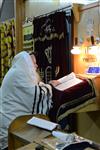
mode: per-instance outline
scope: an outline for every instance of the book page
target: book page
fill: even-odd
[[[31,119],[27,121],[28,124],[36,126],[41,128],[46,129],[50,131],[51,131],[57,127],[59,125],[57,124],[47,120],[35,117],[32,117]]]
[[[66,81],[66,80],[64,81],[63,79],[63,82],[55,87],[57,89],[62,91],[71,87],[84,81],[80,79],[75,77],[75,76],[72,75],[70,78],[68,77],[67,80],[68,78],[70,79]],[[72,78],[71,79],[71,77],[72,77]]]
[[[61,83],[62,83],[70,80],[76,78],[75,73],[73,72],[57,80],[60,82]]]

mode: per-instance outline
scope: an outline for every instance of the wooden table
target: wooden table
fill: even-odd
[[[34,143],[30,143],[32,144],[28,144],[28,145],[18,149],[16,150],[35,150]],[[91,148],[87,148],[84,150],[94,150]],[[44,148],[44,150],[49,150],[51,149]]]
[[[28,119],[29,120],[32,116],[33,118],[33,115],[30,115],[26,116],[22,116],[15,119],[10,126],[8,132],[8,149],[11,150],[16,150],[16,149],[26,145],[34,142],[36,144],[31,144],[35,146],[38,145],[41,140],[42,139],[52,134],[50,133],[52,132],[47,131],[37,127],[33,126],[30,125],[26,123]],[[48,117],[44,117],[42,114],[42,118],[48,119],[46,118]],[[40,115],[39,117],[41,117]]]
[[[31,143],[27,145],[17,149],[18,150],[34,150],[36,148],[37,144],[35,143]]]

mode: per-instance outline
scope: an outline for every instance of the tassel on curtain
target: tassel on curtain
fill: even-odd
[[[12,60],[15,54],[15,22],[13,18],[12,20],[10,20],[0,24],[0,29],[1,35],[0,39],[1,43],[0,56],[0,73],[1,71],[0,76],[0,82],[1,84],[2,80],[4,77],[6,73],[9,69],[11,65]]]
[[[63,12],[56,12],[47,16],[38,18],[35,18],[33,22],[34,28],[34,33],[33,38],[34,36],[34,41],[35,45],[34,45],[37,56],[38,65],[40,70],[40,74],[42,78],[45,82],[47,82],[52,79],[56,79],[61,77],[69,73],[69,68],[67,63],[67,59],[69,59],[67,53],[69,50],[69,34],[67,30],[68,30],[66,19],[67,19],[66,14],[66,13],[62,11]]]

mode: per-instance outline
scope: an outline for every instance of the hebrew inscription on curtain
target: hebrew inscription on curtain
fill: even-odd
[[[34,28],[34,35],[33,33],[34,41],[34,47],[37,54],[37,60],[39,68],[40,74],[42,78],[45,82],[47,82],[52,79],[56,79],[61,77],[67,74],[67,55],[66,51],[70,50],[69,49],[69,43],[68,38],[69,36],[67,30],[66,16],[65,12],[57,12],[55,13],[44,17],[36,18],[35,18],[33,22]]]

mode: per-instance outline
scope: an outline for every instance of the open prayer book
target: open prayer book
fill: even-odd
[[[47,130],[51,131],[57,127],[59,125],[57,124],[47,120],[35,117],[32,117],[31,119],[27,121],[28,124],[36,126]]]
[[[82,82],[82,80],[76,77],[75,73],[73,72],[57,80],[61,83],[55,87],[57,89],[62,91],[71,87]]]

